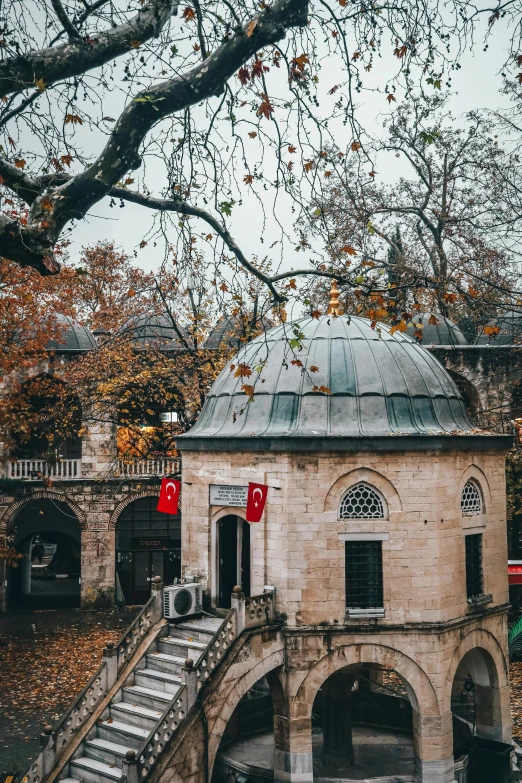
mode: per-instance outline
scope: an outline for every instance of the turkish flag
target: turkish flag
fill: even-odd
[[[246,512],[246,520],[251,523],[260,522],[265,506],[268,490],[268,486],[266,485],[249,482],[248,489]]]
[[[180,481],[168,478],[163,478],[161,485],[160,495],[158,500],[157,511],[168,514],[175,515],[178,513],[178,506],[181,483]]]

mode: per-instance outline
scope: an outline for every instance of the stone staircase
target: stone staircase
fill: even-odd
[[[232,608],[224,618],[207,615],[168,623],[163,617],[163,583],[156,577],[153,581],[151,598],[138,614],[117,645],[108,645],[104,651],[102,664],[54,728],[46,725],[40,739],[41,749],[23,776],[23,783],[144,783],[172,739],[190,725],[186,718],[196,704],[199,694],[243,631],[273,623],[275,616],[275,589],[267,587],[262,595],[247,597],[236,587],[231,598]]]
[[[147,752],[147,745],[156,743],[157,724],[165,719],[171,710],[178,712],[181,706],[176,701],[184,683],[182,677],[184,671],[198,666],[200,659],[208,652],[216,634],[223,624],[223,618],[203,617],[165,626],[165,635],[155,640],[110,702],[104,713],[78,747],[58,778],[61,783],[107,783],[111,781],[119,781],[128,776],[128,765]]]

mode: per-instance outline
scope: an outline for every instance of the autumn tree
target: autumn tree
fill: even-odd
[[[427,78],[434,90],[450,78],[460,52],[472,39],[475,22],[485,15],[490,18],[488,35],[518,27],[520,2],[480,9],[467,0],[452,0],[451,9],[430,0],[406,0],[401,4],[368,5],[364,0],[311,3],[306,0],[281,0],[261,5],[240,0],[202,4],[194,0],[181,6],[174,0],[100,0],[90,3],[73,0],[53,0],[48,4],[28,0],[20,16],[18,0],[5,0],[0,45],[0,128],[3,135],[0,174],[10,204],[0,216],[0,252],[4,257],[45,274],[59,270],[55,247],[94,206],[107,199],[115,209],[131,201],[153,216],[148,238],[164,239],[166,255],[175,243],[181,272],[189,273],[193,242],[205,247],[213,274],[219,281],[239,267],[265,284],[276,301],[286,298],[280,282],[293,276],[254,261],[230,235],[228,218],[244,199],[255,205],[252,228],[262,239],[269,193],[273,193],[273,219],[278,222],[278,196],[286,192],[297,211],[307,210],[324,172],[318,164],[327,162],[326,149],[347,126],[354,145],[361,145],[361,130],[354,112],[355,99],[380,54],[394,58],[396,69],[386,69],[386,83],[378,87],[384,101],[393,101],[400,82],[410,88],[417,78]],[[305,269],[306,273],[327,274],[312,260]],[[321,75],[324,63],[336,77],[335,85]],[[281,237],[286,236],[288,227],[281,223]]]
[[[445,98],[413,100],[398,107],[385,123],[386,137],[367,142],[365,155],[339,153],[321,196],[314,203],[308,231],[315,234],[323,232],[334,268],[348,268],[353,285],[345,290],[345,305],[353,311],[365,312],[374,320],[390,319],[403,327],[417,309],[431,309],[458,319],[466,316],[482,326],[500,309],[517,306],[519,276],[512,232],[521,215],[508,198],[505,178],[511,166],[511,156],[489,131],[490,123],[478,113],[471,114],[458,124],[445,109]],[[403,173],[390,183],[381,174],[391,162]]]

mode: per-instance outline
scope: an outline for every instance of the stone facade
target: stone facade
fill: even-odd
[[[118,517],[125,507],[134,501],[147,496],[157,497],[159,493],[158,479],[144,479],[133,481],[114,478],[105,480],[60,481],[51,487],[44,487],[41,482],[24,482],[17,496],[0,495],[0,536],[12,534],[16,527],[16,515],[26,504],[40,500],[51,500],[57,503],[64,503],[71,515],[71,527],[79,523],[81,530],[81,604],[83,608],[106,608],[114,604],[115,592],[115,530]],[[1,575],[0,594],[0,610],[6,610],[8,599],[8,576],[4,562],[0,566],[5,571]]]
[[[196,451],[183,446],[183,496],[182,525],[183,574],[202,581],[210,602],[217,605],[219,520],[230,513],[244,518],[244,509],[209,506],[209,484],[246,485],[250,480],[270,486],[263,521],[251,526],[250,594],[261,593],[265,584],[275,586],[281,631],[276,634],[284,667],[274,653],[275,637],[258,635],[224,670],[212,693],[206,697],[211,766],[227,721],[239,699],[260,676],[275,669],[279,683],[273,695],[281,713],[275,716],[275,780],[308,783],[313,780],[311,741],[311,715],[314,698],[325,680],[337,670],[348,672],[369,664],[395,670],[407,688],[414,713],[415,783],[450,783],[454,780],[451,696],[453,685],[473,670],[477,699],[477,733],[481,736],[509,743],[511,735],[507,662],[507,603],[504,450],[496,448],[476,448],[331,454]],[[383,540],[384,617],[354,617],[346,610],[344,548],[346,537],[373,537]],[[339,505],[347,489],[361,481],[377,489],[385,504],[385,519],[339,519]],[[483,537],[484,600],[474,604],[466,599],[465,536],[478,533]],[[164,767],[162,782],[202,780],[197,752],[186,747],[192,761],[181,771],[182,749]],[[460,504],[463,487],[470,478],[481,488],[484,513],[463,517]]]

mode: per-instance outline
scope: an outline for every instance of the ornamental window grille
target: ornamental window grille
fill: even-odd
[[[363,483],[359,483],[350,488],[343,498],[340,505],[340,519],[385,518],[385,509],[383,501],[379,494],[371,487]]]
[[[470,534],[465,537],[466,565],[466,588],[468,601],[483,595],[483,579],[482,556],[482,534]]]
[[[464,487],[461,498],[461,506],[462,514],[466,516],[480,514],[483,512],[483,504],[480,490],[477,484],[473,480],[468,480]]]
[[[345,542],[345,570],[346,592],[346,609],[370,609],[383,608],[382,541],[364,541],[358,540]]]

